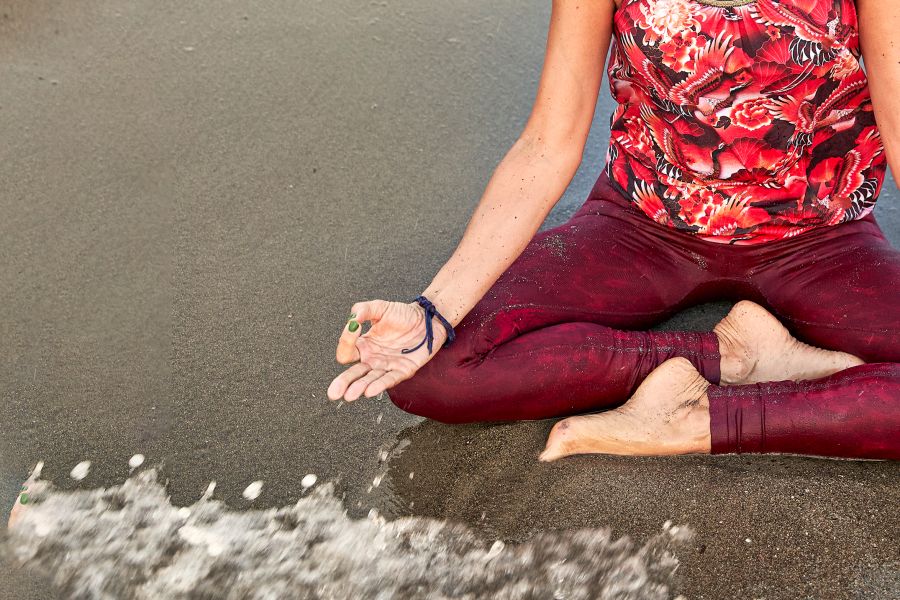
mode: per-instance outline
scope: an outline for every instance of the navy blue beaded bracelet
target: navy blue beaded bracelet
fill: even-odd
[[[424,295],[419,295],[414,300],[425,309],[426,337],[416,347],[409,349],[402,349],[401,353],[409,353],[416,350],[427,342],[428,353],[432,354],[433,337],[432,320],[432,316],[436,316],[440,321],[446,330],[448,335],[442,347],[449,346],[455,339],[455,332],[451,324],[441,315],[430,301]]]

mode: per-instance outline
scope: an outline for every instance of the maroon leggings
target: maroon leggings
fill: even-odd
[[[652,370],[671,357],[685,357],[713,384],[708,389],[713,453],[768,452],[863,458],[900,458],[900,251],[890,246],[872,214],[860,220],[812,230],[791,238],[754,245],[729,245],[706,241],[655,222],[626,199],[603,172],[584,204],[565,224],[540,232],[456,328],[457,341],[440,351],[413,376],[387,391],[393,402],[405,411],[447,423],[543,419],[620,406]],[[708,301],[744,298],[757,302],[777,317],[799,339],[815,346],[852,353],[867,363],[816,380],[771,382],[736,386],[719,386],[719,349],[715,333],[644,331],[689,306]]]

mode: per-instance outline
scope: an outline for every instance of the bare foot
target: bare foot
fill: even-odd
[[[770,381],[815,379],[864,363],[862,359],[848,353],[827,350],[808,345],[794,338],[778,319],[760,305],[748,300],[741,300],[734,305],[729,313],[713,329],[719,340],[721,359],[721,372],[720,385],[736,385]]]
[[[545,450],[539,456],[540,461],[552,461],[569,455],[595,453],[623,455],[667,455],[711,452],[711,444],[708,399],[705,392],[709,384],[686,358],[677,357],[665,361],[649,374],[626,403],[615,409],[595,414],[571,417],[558,422],[553,428],[548,438]]]

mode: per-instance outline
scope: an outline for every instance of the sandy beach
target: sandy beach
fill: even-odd
[[[452,3],[316,1],[153,2],[7,0],[0,5],[0,312],[0,394],[4,408],[0,444],[0,503],[3,519],[33,464],[43,459],[45,477],[63,488],[110,486],[129,476],[128,458],[139,452],[166,477],[173,504],[192,504],[215,479],[217,496],[234,509],[277,507],[297,502],[305,474],[332,483],[351,515],[422,516],[461,522],[489,540],[524,541],[540,532],[602,526],[641,542],[658,533],[665,520],[692,527],[696,537],[678,556],[678,592],[690,599],[895,598],[900,585],[900,463],[769,456],[646,458],[578,457],[547,465],[536,461],[552,421],[451,427],[404,414],[385,397],[349,403],[328,402],[324,390],[343,367],[334,360],[335,343],[353,302],[369,299],[412,300],[453,251],[492,171],[526,122],[541,67],[550,3],[456,1]],[[581,205],[603,164],[612,103],[605,82],[583,165],[543,228],[561,224]],[[0,562],[0,598],[44,600],[55,597],[46,583]],[[889,176],[874,215],[893,244],[900,245],[900,194]],[[732,304],[726,300],[685,311],[659,328],[709,330]],[[75,483],[67,474],[82,459],[93,463],[85,480]],[[240,493],[256,479],[266,484],[251,504]],[[405,446],[385,466],[379,452]]]

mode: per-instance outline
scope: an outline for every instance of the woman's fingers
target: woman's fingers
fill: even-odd
[[[351,314],[355,315],[355,320],[360,322],[369,321],[376,322],[382,318],[389,308],[390,302],[383,300],[373,300],[355,303],[351,308]]]
[[[362,326],[360,322],[355,320],[355,315],[352,313],[346,324],[345,324],[338,342],[336,353],[336,360],[342,364],[348,364],[356,361],[360,359],[360,354],[356,346],[356,342],[362,332]]]
[[[371,382],[381,377],[386,372],[379,369],[372,369],[362,377],[353,382],[348,388],[344,395],[345,400],[349,401],[353,401],[358,399]]]
[[[387,355],[379,351],[380,347],[376,340],[373,348],[366,345],[371,337],[362,337],[362,324],[367,321],[374,324],[387,317],[393,317],[398,321],[404,321],[403,310],[388,315],[392,305],[398,304],[382,300],[373,300],[353,304],[351,313],[340,337],[335,357],[339,363],[347,364],[363,360],[363,354],[366,361],[352,366],[333,380],[327,391],[328,398],[332,400],[344,398],[348,401],[356,400],[364,394],[369,397],[377,395],[408,377],[415,369],[415,362],[409,357],[394,356],[391,349]],[[398,360],[403,365],[404,369],[396,370]],[[414,367],[407,368],[406,362]]]
[[[362,323],[367,321],[376,322],[381,319],[388,309],[390,303],[381,299],[355,303],[351,308],[350,316],[345,324],[338,342],[336,353],[336,360],[342,364],[348,364],[360,360],[360,354],[355,342],[362,333]]]
[[[359,363],[352,366],[336,377],[329,386],[326,393],[329,399],[334,400],[340,399],[345,393],[350,385],[355,381],[366,374],[370,370],[369,366],[363,363]]]
[[[407,374],[396,369],[388,371],[383,369],[373,369],[362,363],[360,363],[349,368],[333,380],[327,391],[328,399],[337,400],[343,397],[347,401],[357,400],[360,396],[374,397],[404,380],[408,378]]]
[[[376,396],[381,393],[407,378],[407,375],[396,370],[392,370],[385,373],[379,378],[370,383],[366,388],[364,393],[368,397]]]

